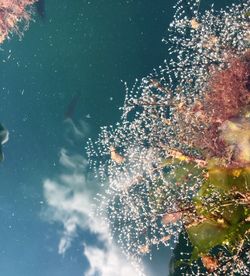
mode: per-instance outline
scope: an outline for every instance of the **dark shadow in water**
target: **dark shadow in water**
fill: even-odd
[[[79,91],[78,93],[75,94],[70,102],[67,107],[64,114],[64,119],[69,119],[67,118],[73,119],[74,114],[81,95]]]
[[[45,0],[38,0],[35,5],[36,7],[36,11],[40,18],[44,20],[46,15],[45,8]]]

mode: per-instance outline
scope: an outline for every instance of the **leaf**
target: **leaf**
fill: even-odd
[[[199,255],[208,253],[211,249],[217,245],[223,244],[223,242],[225,239],[228,233],[229,227],[225,224],[223,224],[207,219],[205,221],[196,225],[192,225],[187,228],[187,232],[190,240],[195,249],[193,253],[193,258],[195,259],[199,257]]]
[[[244,204],[244,195],[246,198],[249,191],[250,179],[250,172],[249,168],[243,168],[229,169],[224,167],[212,166],[210,161],[209,176],[203,184],[197,195],[193,200],[196,211],[199,216],[203,216],[204,220],[198,224],[189,225],[187,228],[187,232],[190,240],[194,248],[192,256],[193,259],[197,259],[201,254],[205,254],[218,245],[226,245],[229,251],[233,252],[237,247],[238,243],[243,239],[246,233],[250,228],[250,224],[247,220],[250,213],[249,204],[242,205],[237,198],[237,194]]]
[[[169,183],[172,183],[178,185],[182,185],[186,183],[191,186],[197,181],[197,178],[201,178],[204,172],[204,169],[198,167],[196,163],[178,159],[176,158],[173,158],[169,159],[165,159],[162,163],[163,167],[165,167],[169,168],[169,172],[165,173],[164,176]]]

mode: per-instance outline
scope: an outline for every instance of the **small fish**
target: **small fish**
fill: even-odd
[[[77,105],[79,101],[81,95],[79,92],[75,94],[72,99],[68,105],[64,114],[64,118],[67,119],[69,118],[72,119],[74,115],[76,108]]]

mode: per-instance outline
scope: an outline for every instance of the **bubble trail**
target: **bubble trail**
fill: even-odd
[[[178,0],[174,8],[176,12],[168,30],[168,36],[162,40],[167,44],[170,57],[164,64],[140,81],[137,80],[131,90],[124,82],[126,92],[121,121],[114,126],[103,127],[96,141],[89,140],[87,151],[91,165],[103,186],[103,192],[99,197],[101,214],[107,218],[113,235],[127,256],[134,262],[140,262],[143,255],[151,253],[151,249],[162,245],[171,246],[179,241],[179,236],[184,230],[186,239],[192,249],[187,255],[183,253],[179,259],[178,275],[198,275],[234,273],[248,276],[250,272],[249,246],[250,184],[250,156],[245,152],[250,152],[249,134],[250,130],[250,51],[249,0],[231,6],[219,11],[212,9],[201,12],[202,2]]]

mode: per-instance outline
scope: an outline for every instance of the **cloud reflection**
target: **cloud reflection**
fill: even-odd
[[[109,230],[106,225],[102,222],[105,218],[101,218],[96,215],[96,208],[93,199],[97,191],[97,182],[87,179],[87,160],[81,155],[77,154],[73,154],[63,148],[60,152],[59,161],[62,171],[53,179],[48,178],[43,182],[44,196],[48,205],[44,213],[46,219],[54,222],[58,222],[63,225],[63,229],[58,248],[59,254],[65,254],[70,247],[74,239],[77,235],[78,231],[87,231],[96,235],[97,244],[91,244],[86,240],[82,242],[83,249],[83,253],[88,260],[89,264],[89,268],[85,275],[90,276],[98,274],[104,276],[121,276],[125,275],[136,276],[140,274],[130,265],[120,251],[112,241],[109,235]],[[84,133],[75,132],[70,120],[66,125],[66,134],[71,130],[70,137],[76,136],[75,139],[79,139],[79,135],[84,138]]]

